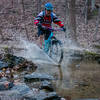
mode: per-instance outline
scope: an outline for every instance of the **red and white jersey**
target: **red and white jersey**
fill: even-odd
[[[65,25],[63,24],[62,23],[52,11],[50,16],[46,16],[45,11],[41,11],[43,12],[40,12],[34,20],[34,24],[40,23],[44,26],[51,27],[52,23],[53,22],[61,27]]]

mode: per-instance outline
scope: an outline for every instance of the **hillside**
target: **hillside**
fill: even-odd
[[[24,38],[26,38],[28,37],[30,41],[35,41],[37,40],[36,36],[37,30],[34,24],[33,23],[33,16],[34,18],[37,14],[38,8],[38,1],[34,0],[1,0],[0,3],[0,9],[1,7],[0,14],[0,34],[1,32],[0,38],[1,42],[6,43],[10,41],[19,41],[20,36]],[[97,15],[91,17],[89,21],[88,19],[88,24],[86,25],[84,21],[84,16],[82,14],[82,10],[84,6],[85,0],[76,0],[76,15],[77,33],[77,37],[78,43],[82,46],[86,48],[93,48],[94,46],[94,44],[99,44],[100,40],[100,34],[99,36],[100,31],[100,29],[96,35],[96,39],[95,38],[96,27],[97,21]],[[45,0],[47,1],[41,0],[41,10],[43,10],[44,4],[49,1],[54,5],[54,11],[65,24],[65,11],[66,11],[65,7],[66,5],[65,0]],[[100,1],[98,0],[96,2],[98,5]],[[97,38],[98,41],[94,42]],[[70,0],[69,1],[70,3]],[[100,25],[99,26],[100,28]],[[64,33],[63,34],[64,36]]]

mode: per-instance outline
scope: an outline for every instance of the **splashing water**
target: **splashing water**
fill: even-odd
[[[36,63],[42,63],[55,64],[57,65],[56,62],[53,61],[44,51],[37,46],[34,42],[30,42],[22,39],[20,39],[21,48],[24,48],[24,51],[20,51],[20,53],[18,55],[32,61]]]

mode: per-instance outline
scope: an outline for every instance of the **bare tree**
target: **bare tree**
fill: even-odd
[[[0,34],[2,38],[2,40],[5,40],[3,33],[2,35],[2,30],[0,28]]]
[[[95,0],[91,0],[91,10],[92,12],[95,8],[95,4],[97,2]]]
[[[67,32],[65,33],[69,35],[66,35],[67,37],[72,39],[72,40],[77,42],[76,29],[76,21],[75,8],[75,1],[77,0],[70,0],[69,2],[66,0],[66,26]]]
[[[25,15],[26,17],[25,11],[24,0],[22,0],[22,4],[23,12],[23,20],[25,20]],[[29,37],[27,28],[25,24],[24,25],[25,29],[27,38],[29,41]]]
[[[90,19],[91,13],[95,8],[95,0],[86,0],[85,2],[84,11],[83,11],[85,19],[85,24],[89,23],[88,22],[89,17]]]
[[[14,6],[14,1],[12,0],[11,5],[12,3],[12,9]]]
[[[84,13],[85,15],[84,14],[85,20],[85,24],[87,24],[87,20],[88,8],[88,0],[85,1]]]
[[[41,0],[37,0],[37,12],[38,14],[41,10]]]
[[[69,7],[68,0],[66,0],[65,4],[66,4],[65,8],[66,6],[65,10],[66,8],[66,16],[65,18],[66,22],[65,24],[66,28],[66,32],[65,37],[68,38],[69,38],[70,31],[69,27],[70,29],[69,22]]]
[[[99,41],[97,39],[97,35],[99,27],[100,21],[100,7],[99,10],[97,20],[96,31],[94,35],[94,41]]]
[[[70,13],[70,24],[71,30],[71,34],[75,42],[76,40],[77,42],[76,31],[76,16],[75,3],[76,0],[71,0],[70,3],[69,7],[71,8],[69,8],[70,12],[69,15]]]

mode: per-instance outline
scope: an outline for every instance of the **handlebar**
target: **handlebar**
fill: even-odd
[[[61,28],[54,28],[43,26],[42,27],[43,29],[47,29],[51,31],[63,31],[63,29]]]

